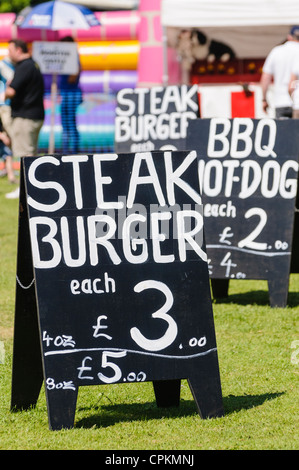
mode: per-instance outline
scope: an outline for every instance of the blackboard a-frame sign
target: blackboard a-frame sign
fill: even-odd
[[[187,139],[187,146],[196,150],[198,154],[199,175],[204,209],[204,218],[207,252],[209,260],[209,271],[212,283],[214,297],[227,296],[229,279],[262,279],[268,281],[270,303],[271,307],[285,307],[287,303],[290,271],[295,273],[298,268],[295,258],[298,254],[299,235],[298,226],[294,223],[296,210],[295,205],[297,190],[299,147],[299,120],[280,120],[268,119],[254,120],[245,118],[235,119],[201,119],[190,121]]]
[[[74,424],[77,395],[79,386],[152,381],[158,407],[179,405],[181,379],[188,379],[199,413],[203,418],[221,416],[223,412],[221,387],[207,264],[203,234],[203,222],[201,200],[198,191],[197,152],[168,152],[134,154],[25,157],[21,162],[20,205],[14,343],[12,393],[11,407],[15,410],[27,408],[36,404],[44,380],[50,429],[71,428]]]
[[[144,151],[164,150],[166,147],[175,150],[185,150],[188,124],[190,119],[196,119],[199,115],[198,92],[198,86],[176,85],[172,85],[167,87],[157,86],[149,88],[138,88],[134,89],[124,88],[117,95],[117,102],[115,124],[115,137],[114,148],[117,153]]]

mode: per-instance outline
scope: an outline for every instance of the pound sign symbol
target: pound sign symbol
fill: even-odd
[[[108,326],[107,325],[103,325],[101,324],[101,320],[103,319],[107,320],[107,316],[103,315],[102,315],[97,318],[97,325],[92,327],[94,330],[93,337],[97,338],[101,336],[103,336],[110,340],[112,339],[112,337],[108,335],[103,333],[99,333],[99,330],[108,328]]]

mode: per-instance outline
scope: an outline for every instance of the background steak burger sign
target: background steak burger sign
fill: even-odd
[[[185,143],[187,134],[188,123],[190,119],[196,119],[198,116],[198,85],[190,87],[186,85],[180,86],[158,87],[147,88],[123,89],[117,94],[117,103],[115,123],[115,148],[117,152],[128,152],[164,149],[164,147],[180,150],[186,149]]]

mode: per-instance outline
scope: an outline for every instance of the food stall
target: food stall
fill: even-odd
[[[297,0],[183,0],[161,0],[161,23],[166,33],[168,46],[172,52],[171,57],[175,57],[180,65],[182,83],[199,84],[199,89],[201,117],[263,117],[261,98],[261,90],[259,84],[264,60],[273,47],[285,41],[291,26],[299,23],[299,4]],[[271,89],[269,95],[270,106],[269,115],[274,116],[271,106]],[[173,70],[172,64],[168,61],[168,70]]]

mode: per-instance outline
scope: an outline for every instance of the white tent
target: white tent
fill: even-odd
[[[169,28],[193,28],[198,29],[205,33],[209,38],[226,43],[235,51],[237,57],[244,58],[264,58],[274,46],[285,40],[290,27],[295,24],[299,24],[299,0],[161,0],[161,18],[162,26]]]

